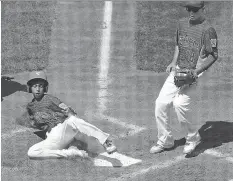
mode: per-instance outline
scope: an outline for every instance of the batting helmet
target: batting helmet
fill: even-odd
[[[43,91],[47,92],[48,90],[48,84],[47,77],[44,71],[32,71],[34,72],[30,72],[29,77],[29,79],[27,83],[28,88],[28,92],[31,93],[31,85],[33,81],[38,80],[43,80],[45,83],[45,90]]]
[[[188,2],[184,2],[183,5],[185,7],[190,7],[199,8],[203,8],[204,6],[204,1],[186,1]]]

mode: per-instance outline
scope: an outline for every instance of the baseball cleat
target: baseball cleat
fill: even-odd
[[[186,154],[191,154],[200,143],[202,141],[198,141],[196,142],[187,142],[185,146],[184,147],[183,153]]]
[[[159,153],[164,151],[164,147],[160,145],[156,145],[152,147],[151,146],[150,153],[153,154]]]
[[[107,139],[103,145],[103,146],[108,154],[110,154],[117,151],[117,149],[115,145],[113,144],[112,140]]]
[[[156,154],[164,151],[167,150],[171,149],[173,146],[172,146],[168,148],[164,148],[166,147],[156,144],[158,145],[156,145],[152,147],[151,146],[150,153],[152,154]]]

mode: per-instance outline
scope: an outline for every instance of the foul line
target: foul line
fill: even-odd
[[[128,124],[119,120],[109,116],[105,116],[104,113],[107,109],[106,103],[109,101],[107,100],[108,94],[108,86],[111,81],[110,77],[108,76],[110,61],[111,63],[110,55],[111,35],[111,31],[112,11],[112,2],[110,1],[105,1],[104,8],[103,23],[105,27],[102,31],[102,37],[100,53],[99,74],[98,79],[98,83],[100,88],[98,94],[98,110],[99,114],[97,116],[102,119],[106,119],[108,121],[121,126],[130,130],[127,135],[122,134],[117,137],[122,137],[131,136],[136,134],[141,131],[146,129],[147,128],[137,126],[132,124]]]
[[[102,79],[102,78],[106,80],[108,75],[109,64],[110,50],[111,31],[112,11],[112,2],[110,1],[105,1],[104,13],[103,22],[104,26],[105,24],[105,29],[102,30],[102,40],[101,44],[100,61],[100,71],[99,78]]]
[[[124,128],[130,129],[130,130],[127,134],[126,136],[124,133],[123,133],[117,136],[117,138],[124,138],[128,136],[132,136],[139,133],[140,132],[147,129],[147,128],[139,126],[136,125],[123,122],[118,119],[108,116],[106,116],[102,114],[101,115],[100,113],[99,118],[104,119],[105,119],[109,122],[113,123],[120,126]]]
[[[185,158],[183,154],[182,156],[178,156],[171,160],[168,160],[164,162],[158,162],[158,163],[151,166],[147,168],[143,169],[140,170],[132,173],[122,175],[121,177],[110,179],[107,181],[125,181],[129,179],[129,178],[133,180],[134,179],[139,176],[155,170],[160,169],[166,168],[175,164],[184,160],[185,160]]]
[[[9,132],[11,133],[6,133],[1,135],[2,139],[5,139],[10,138],[14,136],[19,133],[23,133],[27,131],[31,131],[33,129],[27,128],[21,128],[17,130],[13,130]]]
[[[228,154],[223,154],[213,149],[209,149],[205,151],[204,152],[204,153],[212,156],[225,159],[225,160],[230,162],[233,163],[233,157],[232,157]]]
[[[149,167],[132,173],[122,175],[121,177],[110,179],[107,181],[125,181],[129,179],[134,179],[139,176],[155,170],[157,170],[169,167],[182,161],[186,159],[184,155],[180,155],[182,156],[178,156],[171,160],[168,160],[164,162],[160,162]],[[230,162],[233,163],[233,157],[230,156],[226,154],[223,154],[213,149],[209,149],[204,152],[204,153],[212,156],[220,158],[224,158],[225,160]],[[233,181],[233,180],[231,180],[229,181]]]
[[[104,8],[103,23],[105,27],[102,31],[102,37],[100,53],[99,73],[98,78],[98,83],[100,88],[98,94],[98,110],[99,114],[96,115],[101,119],[105,119],[110,122],[131,130],[127,133],[127,135],[122,134],[117,137],[120,138],[134,135],[141,131],[146,129],[147,128],[137,126],[135,125],[126,123],[112,117],[104,115],[104,113],[107,109],[106,105],[108,101],[107,99],[108,95],[108,86],[111,82],[111,78],[108,75],[110,62],[111,62],[110,56],[111,34],[112,8],[112,2],[110,1],[105,1]]]

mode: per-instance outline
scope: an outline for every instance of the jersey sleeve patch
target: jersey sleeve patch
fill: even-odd
[[[210,39],[211,45],[213,48],[217,47],[217,39]]]

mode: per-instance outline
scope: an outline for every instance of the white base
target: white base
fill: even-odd
[[[119,153],[117,152],[111,153],[113,154],[109,154],[106,152],[102,153],[101,153],[99,157],[101,157],[101,159],[99,158],[94,159],[94,164],[95,166],[110,167],[125,167],[142,162],[143,161],[139,159],[135,159]],[[106,157],[106,161],[105,159],[102,159],[102,157]]]

